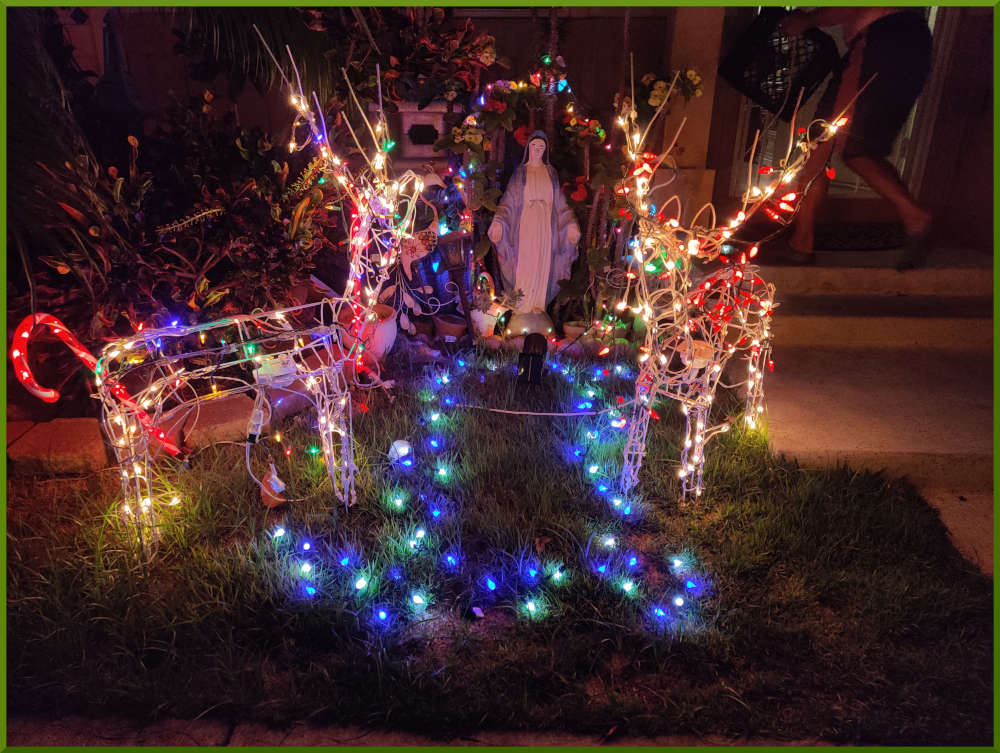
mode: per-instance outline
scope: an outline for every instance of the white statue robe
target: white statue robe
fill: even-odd
[[[524,296],[518,307],[519,311],[530,312],[544,311],[548,302],[552,249],[552,218],[553,186],[546,167],[527,165],[523,204],[518,233],[518,249],[514,287],[523,290]]]

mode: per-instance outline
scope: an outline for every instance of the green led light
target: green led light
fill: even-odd
[[[541,60],[544,65],[551,65],[552,61],[551,55],[547,53],[542,55]]]
[[[317,446],[311,446],[307,449],[309,453],[314,456],[319,454],[320,450]]]

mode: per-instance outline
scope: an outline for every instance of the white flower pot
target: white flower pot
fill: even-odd
[[[395,341],[397,333],[396,312],[392,307],[382,304],[376,304],[372,310],[377,318],[377,322],[366,322],[362,328],[360,334],[361,341],[365,343],[365,351],[377,360],[381,360],[391,349]]]
[[[477,336],[482,337],[488,337],[493,334],[498,318],[496,315],[478,310],[474,310],[470,312],[470,318],[476,331]]]

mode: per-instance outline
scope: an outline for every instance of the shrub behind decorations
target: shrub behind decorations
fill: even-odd
[[[216,118],[211,110],[212,94],[206,91],[201,100],[176,108],[158,131],[142,143],[131,135],[129,165],[98,165],[91,155],[60,165],[40,164],[33,208],[40,220],[30,242],[35,268],[31,270],[39,306],[55,314],[91,344],[135,329],[140,323],[151,325],[179,319],[186,322],[205,321],[233,312],[289,305],[294,287],[307,283],[318,253],[334,254],[344,248],[339,204],[329,199],[319,165],[274,146],[264,132],[239,128],[230,114]],[[29,297],[22,295],[11,300],[12,313],[19,317],[29,312]]]

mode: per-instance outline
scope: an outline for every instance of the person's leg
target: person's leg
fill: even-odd
[[[907,236],[913,237],[923,234],[929,227],[931,220],[931,214],[918,205],[894,168],[884,158],[862,155],[855,155],[845,159],[845,163],[866,182],[869,187],[892,203],[900,216]]]
[[[796,254],[812,254],[814,250],[815,227],[819,209],[827,195],[830,181],[824,172],[834,148],[843,138],[844,133],[819,145],[804,165],[797,181],[801,195],[791,233],[786,243]],[[830,111],[822,114],[832,121],[848,106],[857,95],[864,49],[864,39],[853,45],[845,57],[835,97],[823,109],[830,107]]]
[[[844,142],[843,157],[846,165],[867,183],[870,188],[890,202],[898,213],[907,235],[912,238],[926,234],[932,215],[917,203],[887,158],[919,95],[930,69],[931,37],[922,15],[908,11],[902,11],[882,18],[872,24],[866,32],[866,45],[862,65],[861,80],[869,82],[868,88],[859,98]]]
[[[814,249],[815,228],[818,211],[827,194],[830,182],[825,173],[826,164],[832,151],[833,141],[828,141],[821,145],[813,154],[802,169],[801,195],[792,229],[787,241],[792,250],[801,253],[811,254]]]

